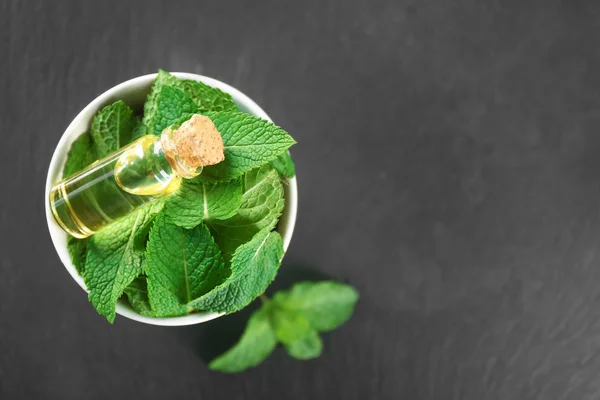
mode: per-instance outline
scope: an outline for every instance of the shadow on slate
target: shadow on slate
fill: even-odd
[[[174,331],[179,338],[184,343],[207,364],[218,355],[224,352],[235,344],[239,339],[251,314],[260,306],[260,301],[255,301],[242,310],[232,314],[220,317],[214,320],[201,324],[178,329]]]
[[[260,307],[261,301],[257,299],[241,311],[221,317],[207,323],[178,329],[173,332],[185,343],[207,364],[216,357],[230,348],[239,340],[252,313]],[[308,281],[319,281],[332,278],[315,269],[302,266],[282,265],[277,277],[266,293],[269,297],[277,291],[287,289],[297,282]]]

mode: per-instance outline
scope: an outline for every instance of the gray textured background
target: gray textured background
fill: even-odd
[[[0,1],[0,172],[0,399],[200,398],[205,399],[600,399],[600,224],[598,200],[600,196],[600,4],[595,1],[339,0],[218,2]],[[239,335],[244,313],[188,329],[152,327],[120,318],[111,326],[91,308],[85,296],[60,265],[47,233],[43,210],[45,175],[53,149],[70,120],[97,94],[127,79],[159,69],[206,74],[234,85],[253,98],[300,142],[293,150],[300,183],[300,211],[295,236],[276,285],[283,288],[295,280],[322,274],[354,284],[363,295],[352,322],[326,336],[324,356],[309,362],[294,361],[281,350],[256,369],[233,377],[209,372],[203,359],[215,354]]]

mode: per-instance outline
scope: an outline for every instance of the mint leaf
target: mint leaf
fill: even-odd
[[[63,178],[69,177],[91,165],[96,159],[95,153],[93,147],[91,138],[88,132],[83,132],[73,143],[68,153],[66,162],[63,171]]]
[[[89,298],[98,312],[106,317],[108,321],[112,323],[115,317],[115,306],[116,302],[122,294],[124,289],[142,272],[143,253],[135,249],[134,240],[137,230],[142,225],[162,208],[163,202],[157,201],[146,205],[134,212],[110,224],[89,238],[85,267],[84,279],[89,292]]]
[[[165,86],[170,86],[181,90],[187,94],[194,103],[197,109],[204,111],[237,111],[238,109],[230,95],[217,89],[197,81],[181,79],[175,77],[163,70],[159,70],[149,94],[144,105],[144,116],[143,121],[146,126],[150,127],[155,115],[157,108],[157,97],[161,90]]]
[[[302,314],[308,321],[311,327],[319,331],[329,331],[334,329],[346,322],[351,316],[359,296],[358,292],[351,286],[332,281],[325,281],[321,282],[303,282],[295,284],[289,291],[281,291],[275,294],[272,301],[279,307],[290,312],[297,312]]]
[[[189,95],[196,104],[199,110],[204,111],[238,111],[238,108],[230,95],[218,89],[197,81],[177,78],[170,76],[174,80],[170,81],[169,85],[181,89]]]
[[[212,289],[225,278],[226,272],[223,258],[208,229],[205,225],[199,225],[189,230],[170,223],[163,213],[157,217],[151,232],[147,248],[147,258],[146,273],[148,277],[149,298],[152,308],[160,316],[167,316],[181,313],[184,309],[179,306],[173,308],[176,304],[183,306],[203,295]]]
[[[209,365],[209,369],[227,373],[233,373],[240,372],[248,368],[256,366],[266,359],[276,347],[277,342],[273,328],[270,321],[269,312],[268,308],[264,306],[262,308],[254,312],[250,318],[242,336],[236,345],[229,350],[212,361]]]
[[[157,104],[156,100],[161,90],[164,86],[168,84],[167,82],[171,76],[168,72],[159,69],[157,76],[154,81],[149,93],[144,104],[144,111],[142,121],[143,125],[149,128],[153,124],[151,123],[155,116],[157,109]]]
[[[190,229],[198,225],[203,221],[208,221],[216,219],[225,219],[234,215],[239,208],[242,202],[242,180],[240,178],[229,181],[213,183],[197,181],[198,180],[184,180],[181,185],[179,190],[168,198],[165,209],[165,213],[171,222],[179,226]]]
[[[196,105],[186,93],[176,88],[168,86],[163,86],[156,97],[155,109],[152,114],[152,117],[145,122],[148,134],[160,135],[164,129],[175,123],[180,122],[187,116],[188,118],[197,111]]]
[[[273,303],[271,317],[277,339],[283,344],[287,344],[295,342],[305,337],[313,330],[310,325],[309,321],[300,313],[279,308],[277,303]]]
[[[223,139],[225,160],[217,165],[206,167],[201,176],[218,180],[228,180],[239,176],[250,170],[275,159],[295,143],[294,139],[282,129],[270,122],[254,116],[239,112],[207,112],[203,114],[212,120]]]
[[[315,358],[319,356],[323,347],[322,342],[316,330],[310,326],[308,319],[299,312],[287,310],[279,307],[277,303],[273,303],[272,308],[272,315],[271,319],[275,330],[275,334],[278,340],[283,343],[286,349],[291,356],[303,360]]]
[[[316,330],[312,329],[303,337],[290,343],[284,345],[289,355],[297,359],[304,360],[313,359],[319,357],[323,348],[323,344],[321,339]]]
[[[91,134],[97,157],[102,158],[114,152],[131,141],[132,133],[136,125],[137,120],[132,111],[123,101],[120,100],[110,105],[105,107],[93,118],[91,126]]]
[[[68,251],[71,257],[72,262],[76,269],[81,277],[85,269],[85,262],[87,247],[87,239],[78,239],[72,236],[68,236],[67,241],[67,245]]]
[[[249,241],[255,234],[264,229],[270,231],[275,227],[284,207],[283,188],[276,172],[270,164],[266,164],[245,174],[243,181],[243,192],[241,206],[231,218],[224,220],[214,220],[208,222],[215,235],[215,239],[221,248],[226,258],[230,257],[239,246]]]
[[[146,277],[142,275],[133,280],[124,290],[128,300],[133,309],[142,316],[153,317],[154,315],[153,311],[151,310],[148,298],[148,293]]]
[[[155,213],[146,218],[140,226],[138,226],[137,231],[134,233],[133,242],[134,249],[138,251],[145,252],[146,248],[149,238],[150,232],[155,223],[156,219],[159,214]],[[163,198],[158,200],[164,204],[166,200]],[[162,209],[164,213],[164,206]]]
[[[277,171],[282,177],[291,178],[295,177],[295,165],[292,160],[291,156],[288,152],[284,152],[278,156],[275,160],[271,161],[271,164]]]
[[[278,232],[270,232],[265,229],[257,234],[247,243],[239,247],[233,256],[231,263],[231,275],[221,284],[205,295],[192,302],[191,305],[194,309],[229,313],[240,310],[265,291],[268,286],[275,277],[284,253],[282,240]]]
[[[185,315],[192,311],[187,305],[181,303],[178,298],[165,287],[157,280],[151,279],[147,279],[148,294],[150,305],[155,317],[173,317]]]
[[[133,246],[136,251],[145,252],[146,248],[149,238],[150,231],[153,225],[155,219],[155,215],[152,218],[145,221],[143,225],[139,226],[136,231],[133,238]]]

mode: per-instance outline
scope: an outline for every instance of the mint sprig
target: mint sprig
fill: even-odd
[[[270,301],[265,298],[262,307],[253,313],[240,340],[232,348],[216,358],[208,365],[212,370],[228,373],[236,373],[257,365],[268,357],[274,349],[277,342],[281,343],[292,357],[303,360],[315,358],[321,354],[323,344],[318,332],[338,327],[350,318],[359,297],[358,292],[350,286],[335,281],[323,281],[321,282],[303,282],[295,284],[290,290],[277,292]],[[320,310],[326,304],[326,312]]]

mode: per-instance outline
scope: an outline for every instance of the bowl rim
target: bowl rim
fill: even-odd
[[[124,98],[129,94],[143,90],[147,93],[158,73],[154,73],[136,77],[116,85],[99,95],[86,106],[71,122],[62,135],[54,151],[49,166],[45,186],[44,201],[48,228],[55,249],[64,267],[71,276],[84,291],[88,292],[83,278],[78,273],[70,258],[66,242],[67,235],[59,226],[52,215],[48,200],[52,186],[60,179],[66,160],[66,156],[73,142],[88,128],[92,118],[98,110],[111,102]],[[146,324],[164,326],[182,326],[198,324],[217,318],[225,314],[212,312],[196,313],[178,317],[160,318],[145,317],[134,311],[128,304],[118,300],[116,307],[116,313],[126,318]],[[234,87],[219,80],[198,74],[181,72],[170,73],[179,78],[196,80],[219,89],[230,94],[238,105],[243,107],[250,114],[272,121],[265,111],[249,97]],[[296,222],[298,197],[296,177],[287,180],[285,187],[285,207],[281,219],[286,221],[283,231],[279,231],[283,240],[285,253],[290,244]]]

